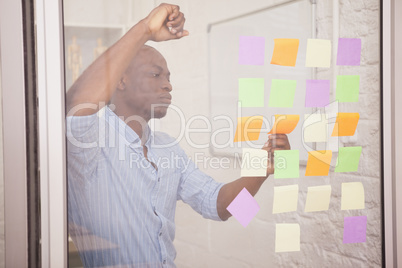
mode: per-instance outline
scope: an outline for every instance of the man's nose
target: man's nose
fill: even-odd
[[[162,85],[163,89],[169,92],[172,91],[172,86],[170,82],[171,81],[166,80],[163,85],[163,87]]]

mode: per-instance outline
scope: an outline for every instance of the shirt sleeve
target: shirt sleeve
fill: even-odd
[[[79,170],[84,173],[93,171],[96,162],[95,159],[100,150],[99,141],[99,132],[100,120],[98,113],[86,116],[70,116],[66,118],[67,142],[67,147],[68,165],[70,170],[73,168]]]
[[[178,199],[189,205],[197,212],[205,218],[214,220],[221,221],[217,211],[217,200],[219,192],[224,183],[219,183],[196,167],[193,161],[190,160],[184,152],[180,149],[181,153],[180,157],[184,157],[182,163],[186,163],[186,165],[181,167],[181,180],[178,192]]]

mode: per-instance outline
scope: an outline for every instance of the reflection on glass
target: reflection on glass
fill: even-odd
[[[364,103],[379,96],[378,59],[372,56],[369,44],[378,40],[378,25],[373,24],[365,37],[351,30],[341,34],[346,37],[360,37],[363,41],[361,66],[333,67],[337,64],[333,57],[329,68],[313,69],[306,66],[307,40],[311,38],[311,1],[296,1],[290,4],[251,3],[206,0],[202,5],[186,0],[181,7],[164,3],[155,7],[147,1],[121,1],[106,1],[101,8],[93,2],[65,2],[67,111],[68,211],[71,267],[238,267],[339,266],[347,262],[359,266],[369,263],[381,266],[381,204],[379,176],[379,158],[369,153],[379,149],[378,133],[379,121],[364,115],[369,109]],[[330,103],[339,112],[359,112],[361,117],[356,133],[343,140],[331,138],[336,116],[327,107],[307,107],[305,103],[306,81],[323,80],[331,82]],[[339,72],[343,75],[359,75],[361,83],[358,103],[336,103],[334,82]],[[341,210],[342,191],[340,186],[346,179],[363,186],[363,195],[373,203],[353,210]],[[335,172],[339,148],[362,146],[362,153],[358,169],[352,173]],[[277,38],[292,40],[292,67],[270,63]],[[326,123],[323,142],[318,142],[316,132],[307,137],[316,144],[304,143],[305,118],[315,118],[313,114],[323,114]],[[317,5],[318,39],[325,39],[333,45],[339,37],[331,36],[332,24],[323,20],[334,15],[328,13],[328,7],[321,3]],[[267,134],[273,127],[272,115],[295,115],[301,119],[291,132]],[[331,158],[325,160],[325,175],[315,170],[306,174],[307,158],[327,151]],[[364,233],[349,226],[347,236],[359,235],[359,240],[344,239],[344,219],[367,216]],[[250,88],[242,87],[240,97],[253,105],[238,105],[239,82],[250,78],[259,80],[257,95]],[[257,128],[246,123],[237,134],[236,127],[242,118],[257,116],[262,119]],[[306,209],[307,190],[312,199],[326,202],[320,209]],[[286,82],[276,88],[276,100],[270,99],[273,80]],[[369,76],[373,80],[371,89],[364,88],[364,82]],[[287,81],[292,81],[292,94],[285,93]],[[245,40],[247,48],[242,55],[239,40]],[[356,7],[342,8],[345,12],[358,13]],[[368,9],[378,14],[378,2]],[[331,189],[323,194],[314,188]],[[240,60],[248,55],[260,58]],[[323,166],[318,156],[315,166]],[[372,101],[372,107],[379,107],[379,102]],[[347,25],[347,19],[340,21],[341,25]],[[258,44],[254,47],[250,42],[255,39]],[[364,24],[355,29],[367,29]]]

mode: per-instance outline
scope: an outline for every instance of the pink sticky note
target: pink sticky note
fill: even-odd
[[[345,217],[344,220],[344,226],[343,243],[361,243],[366,242],[366,236],[367,220],[367,216],[359,216],[355,217]]]
[[[306,92],[305,107],[324,107],[328,105],[330,101],[330,80],[306,80]]]
[[[251,36],[240,36],[239,45],[239,64],[244,65],[264,65],[265,42],[265,38],[263,37]]]
[[[338,41],[337,63],[337,65],[359,66],[360,64],[361,52],[361,39],[357,38],[339,38]]]
[[[260,207],[252,195],[248,192],[246,188],[243,188],[242,190],[230,204],[227,208],[227,209],[240,223],[242,225],[246,228],[247,226],[255,216],[260,209]]]

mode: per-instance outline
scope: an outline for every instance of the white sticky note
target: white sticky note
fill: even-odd
[[[275,248],[275,252],[279,253],[280,252],[291,252],[300,251],[300,225],[298,224],[276,224],[276,229]]]
[[[331,41],[329,40],[317,39],[308,39],[307,41],[306,60],[306,67],[318,67],[329,68],[331,63]]]
[[[241,177],[266,177],[267,169],[268,154],[267,151],[261,149],[243,148],[242,153]]]
[[[331,194],[331,185],[324,185],[322,186],[308,187],[308,191],[307,196],[305,207],[305,212],[310,212],[325,211],[329,209],[330,200]]]
[[[295,211],[297,210],[298,198],[299,186],[297,185],[291,185],[287,186],[284,186],[274,187],[274,193],[273,210],[273,214],[289,212]]]
[[[328,132],[328,120],[326,114],[305,114],[305,118],[303,125],[303,132],[304,142],[327,142]]]
[[[365,207],[365,198],[364,187],[362,183],[360,182],[352,182],[348,183],[342,183],[342,193],[341,206],[341,210],[345,210],[364,209]]]

